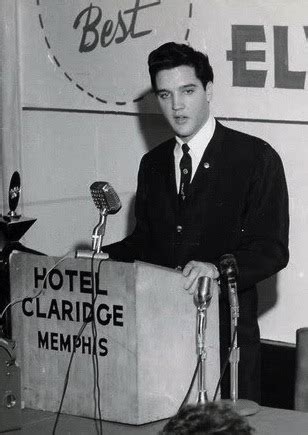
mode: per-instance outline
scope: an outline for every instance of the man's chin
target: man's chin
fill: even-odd
[[[176,135],[182,139],[183,140],[187,140],[192,136],[191,132],[186,130],[177,128],[173,128],[174,131]]]

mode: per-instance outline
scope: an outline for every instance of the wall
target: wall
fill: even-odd
[[[18,2],[18,23],[21,102],[21,148],[18,155],[23,187],[20,209],[25,216],[38,218],[23,240],[25,245],[52,255],[60,256],[73,249],[90,244],[92,230],[99,217],[89,194],[89,185],[96,180],[108,180],[120,195],[123,206],[119,213],[108,218],[105,243],[117,240],[129,232],[133,224],[133,206],[139,160],[144,153],[171,133],[159,114],[150,91],[145,58],[151,49],[168,40],[187,42],[202,50],[207,49],[215,74],[214,114],[226,125],[261,137],[270,142],[283,158],[289,188],[291,221],[290,240],[291,261],[285,270],[260,285],[260,322],[262,338],[295,342],[295,329],[307,325],[306,310],[308,306],[306,248],[308,240],[307,149],[305,145],[308,126],[308,115],[306,74],[308,61],[307,25],[301,18],[307,16],[308,6],[304,0],[254,0],[244,5],[240,0],[167,0],[161,1],[98,0],[88,9],[90,2],[85,0],[38,0]],[[87,20],[93,23],[86,35],[82,30]]]
[[[0,178],[0,212],[5,213],[8,207],[8,191],[10,178],[14,170],[20,170],[20,107],[19,64],[18,42],[17,37],[18,33],[17,14],[17,4],[16,0],[3,0],[0,4],[0,109],[0,166],[2,175]]]
[[[206,2],[214,7],[200,8],[200,19],[206,22],[206,42],[216,75],[215,114],[223,118],[226,125],[263,138],[277,150],[283,160],[288,184],[290,203],[290,261],[288,267],[277,275],[259,285],[260,324],[262,337],[295,343],[295,328],[307,325],[306,311],[308,304],[306,276],[307,272],[306,256],[308,217],[307,171],[308,154],[306,140],[308,132],[307,78],[308,60],[308,40],[307,23],[303,22],[308,6],[304,1],[249,1],[249,6],[244,9],[241,1],[227,2]]]

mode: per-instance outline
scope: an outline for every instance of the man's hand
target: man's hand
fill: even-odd
[[[215,265],[211,263],[202,262],[198,261],[190,261],[185,266],[182,273],[185,278],[183,287],[191,294],[194,292],[196,283],[198,278],[204,276],[214,279],[216,279],[219,277],[219,273]]]

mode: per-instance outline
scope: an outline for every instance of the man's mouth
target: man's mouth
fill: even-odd
[[[174,116],[175,123],[178,124],[185,124],[183,123],[187,122],[188,118],[189,117],[183,116]]]

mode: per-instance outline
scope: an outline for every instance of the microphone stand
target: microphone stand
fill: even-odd
[[[228,277],[228,285],[229,295],[230,311],[231,333],[231,344],[232,346],[229,359],[230,365],[230,400],[225,401],[231,405],[233,409],[241,415],[246,416],[256,414],[259,410],[259,405],[255,402],[244,399],[238,399],[238,366],[240,359],[240,349],[237,344],[237,330],[239,314],[239,307],[237,291],[237,285],[235,277]]]
[[[86,250],[77,250],[75,254],[75,258],[92,258],[95,254],[95,258],[101,260],[106,260],[110,257],[108,253],[101,252],[101,248],[105,232],[107,216],[107,208],[103,208],[100,212],[99,216],[99,220],[98,224],[94,227],[92,235],[92,251]]]
[[[105,233],[107,209],[105,208],[102,210],[100,210],[99,220],[98,224],[94,227],[92,237],[92,250],[96,253],[100,253],[103,238]]]
[[[196,342],[198,358],[200,358],[200,364],[198,372],[198,389],[197,404],[204,404],[208,402],[208,398],[206,386],[206,358],[207,356],[205,342],[205,336],[207,316],[207,308],[209,305],[212,297],[211,290],[211,279],[208,277],[202,277],[198,279],[197,289],[194,295],[194,302],[197,308]]]
[[[231,400],[234,402],[238,400],[238,372],[239,354],[240,350],[237,344],[237,331],[239,312],[239,307],[237,293],[236,283],[233,279],[228,282],[229,288],[230,309],[231,329],[231,342],[232,346],[229,359],[230,365],[230,392]]]
[[[198,389],[197,404],[205,404],[208,400],[206,385],[206,349],[204,343],[205,332],[206,314],[206,309],[201,309],[197,308],[198,323],[197,338],[198,344],[197,342],[198,353],[200,360],[200,364],[198,374]]]

